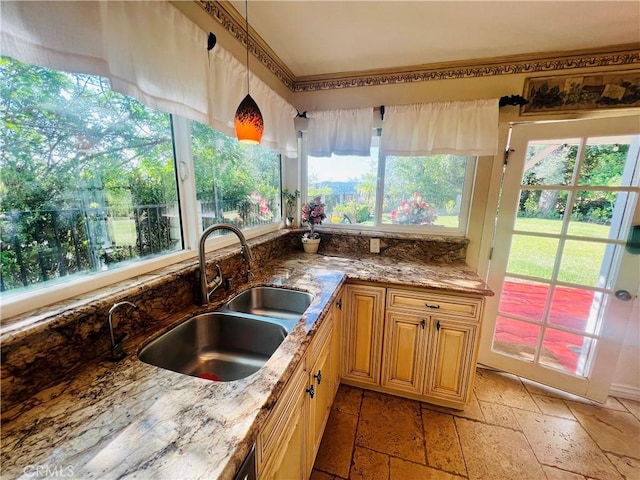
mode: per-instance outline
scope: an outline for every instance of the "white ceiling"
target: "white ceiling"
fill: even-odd
[[[640,1],[457,1],[384,1],[250,0],[249,5],[249,23],[297,78],[378,69],[391,70],[411,66],[453,61],[464,61],[494,57],[595,48],[640,42]],[[244,17],[245,5],[244,1],[230,1],[231,5]]]

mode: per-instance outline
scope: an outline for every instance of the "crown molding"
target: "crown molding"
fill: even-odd
[[[288,88],[295,92],[295,86],[296,78],[290,70],[253,28],[249,25],[248,39],[249,43],[249,52],[256,58]],[[247,37],[244,18],[228,1],[204,0],[195,0],[204,10],[224,28],[245,48],[247,48]]]
[[[555,71],[570,71],[576,69],[631,65],[640,64],[640,44],[607,47],[595,50],[577,50],[562,52],[548,52],[526,55],[518,55],[481,59],[470,61],[446,62],[392,69],[371,70],[366,72],[349,72],[296,78],[294,92],[337,89],[355,87],[402,84],[435,80],[473,78],[502,75],[530,73],[541,73]]]
[[[436,63],[403,67],[296,77],[261,37],[249,25],[249,51],[292,92],[302,92],[339,89],[357,87],[402,84],[449,79],[476,78],[491,76],[559,71],[567,72],[576,69],[634,65],[640,64],[640,43],[610,46],[602,48],[505,56],[473,60]],[[204,10],[246,48],[245,20],[227,0],[195,0]]]

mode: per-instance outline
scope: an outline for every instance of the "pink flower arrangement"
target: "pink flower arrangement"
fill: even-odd
[[[422,199],[421,195],[416,192],[410,200],[402,200],[399,208],[395,209],[391,211],[391,220],[393,224],[431,225],[436,220],[437,216],[435,209]]]
[[[315,239],[320,238],[318,233],[314,231],[315,226],[321,224],[326,217],[325,210],[324,211],[325,204],[322,203],[320,196],[316,196],[312,202],[303,204],[302,209],[302,221],[308,223],[310,227],[310,232],[304,234],[303,241],[306,239]]]

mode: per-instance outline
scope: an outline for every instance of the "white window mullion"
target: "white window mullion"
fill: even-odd
[[[196,195],[196,189],[193,163],[192,146],[189,119],[172,114],[172,123],[176,164],[177,179],[179,187],[178,192],[180,203],[180,219],[182,227],[183,244],[184,250],[196,250],[201,230],[201,218]]]

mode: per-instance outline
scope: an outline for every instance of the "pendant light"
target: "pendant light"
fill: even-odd
[[[246,66],[247,88],[247,94],[238,107],[235,114],[234,121],[236,136],[240,143],[253,144],[259,144],[263,135],[264,127],[263,117],[258,106],[249,93],[249,33],[248,10],[248,0],[245,0],[246,41]]]

